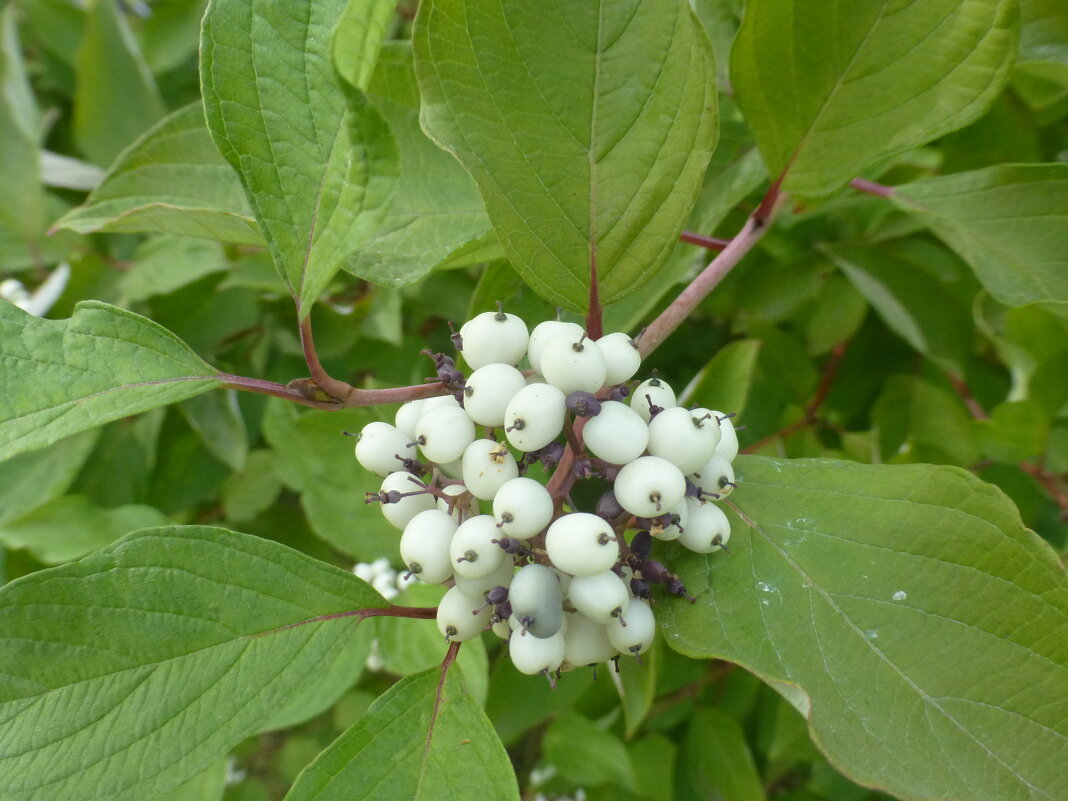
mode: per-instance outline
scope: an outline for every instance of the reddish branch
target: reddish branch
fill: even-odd
[[[315,623],[354,617],[362,621],[369,618],[378,617],[400,617],[418,619],[431,619],[436,617],[437,611],[436,607],[411,607],[391,605],[384,607],[370,607],[317,616],[255,634],[249,637],[259,637],[277,633],[290,629]]]
[[[785,438],[809,426],[814,425],[820,422],[819,412],[826,399],[835,380],[842,360],[848,346],[848,342],[841,342],[834,346],[822,372],[820,383],[813,397],[805,409],[801,419],[771,434],[744,448],[742,452],[747,453],[755,452],[770,442],[780,438]]]
[[[435,698],[424,747],[424,758],[429,754],[432,737],[443,696],[444,685],[446,680],[447,672],[455,661],[461,644],[460,642],[451,642],[441,665],[439,682],[436,689]]]
[[[850,186],[859,191],[882,197],[889,197],[893,195],[894,191],[893,187],[888,186],[874,182],[859,178],[855,178],[850,182]]]
[[[729,239],[706,236],[694,232],[686,231],[682,231],[679,238],[683,242],[700,246],[710,250],[721,251],[730,243]]]

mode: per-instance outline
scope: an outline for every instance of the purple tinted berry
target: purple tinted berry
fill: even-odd
[[[647,600],[651,599],[651,592],[648,582],[640,578],[632,578],[630,582],[630,588],[633,595],[640,598]]]
[[[643,562],[648,559],[652,548],[652,537],[649,531],[643,530],[637,533],[632,540],[630,547],[631,553]]]
[[[684,585],[678,577],[672,577],[666,584],[666,588],[667,592],[678,597],[682,597],[688,599],[692,604],[697,600],[688,594]]]
[[[595,514],[606,520],[613,520],[621,516],[624,512],[613,491],[610,490],[603,493],[598,500],[595,507]]]
[[[642,563],[641,570],[643,578],[652,583],[667,583],[673,576],[662,563],[655,560],[647,559]]]
[[[495,606],[503,603],[507,600],[508,594],[508,589],[503,586],[496,586],[487,591],[485,595],[486,601]]]
[[[570,393],[566,398],[565,404],[568,409],[578,417],[590,417],[595,416],[600,413],[601,405],[594,395],[588,392],[578,390]]]
[[[613,388],[610,397],[611,400],[621,402],[625,400],[630,394],[630,389],[625,385],[620,385]]]

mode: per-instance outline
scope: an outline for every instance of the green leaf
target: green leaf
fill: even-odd
[[[73,129],[76,141],[88,160],[100,166],[108,166],[122,150],[166,115],[166,110],[157,88],[116,0],[94,0],[88,5],[84,35],[76,57],[76,83],[73,114]]]
[[[0,463],[0,524],[15,520],[42,505],[63,495],[75,478],[96,442],[99,430],[91,430],[60,440],[45,448],[22,454]]]
[[[977,420],[972,423],[978,432],[979,448],[985,457],[995,460],[1009,462],[1027,461],[1039,458],[1045,449],[1049,440],[1051,425],[1050,415],[1037,400],[1003,402],[992,409],[989,419]]]
[[[0,224],[28,243],[35,243],[45,229],[45,206],[40,184],[40,152],[37,113],[21,56],[21,48],[16,30],[14,9],[0,10],[0,172],[4,177],[0,188]]]
[[[654,279],[667,261],[695,199],[716,138],[717,117],[713,57],[706,36],[685,2],[649,4],[631,0],[606,0],[550,6],[519,1],[472,4],[454,0],[421,3],[414,33],[417,72],[424,103],[421,121],[434,139],[457,157],[479,184],[492,223],[512,265],[537,292],[552,302],[580,311],[588,305],[591,256],[596,253],[601,303],[614,303]]]
[[[1029,165],[1005,165],[924,180],[894,188],[891,198],[898,206],[921,217],[940,238],[970,264],[985,287],[1001,302],[1014,307],[1041,301],[1068,301],[1068,164],[1033,164]]]
[[[196,395],[223,384],[217,373],[168,330],[143,317],[96,301],[79,302],[71,319],[54,321],[34,317],[7,303],[0,303],[0,459],[49,444],[66,436],[121,418]]]
[[[692,400],[706,407],[741,416],[744,411],[753,379],[762,342],[754,338],[732,342],[720,349],[712,359],[700,370],[684,393],[686,401]]]
[[[299,412],[293,404],[272,399],[268,404],[263,423],[263,434],[276,453],[276,469],[285,484],[301,493],[301,502],[314,532],[337,549],[355,559],[369,562],[383,555],[392,560],[396,556],[400,533],[384,519],[377,505],[365,503],[365,492],[378,492],[382,479],[361,467],[353,455],[354,440],[343,436],[342,431],[358,432],[373,419],[367,409],[349,409],[337,412]]]
[[[152,797],[149,801],[222,801],[226,787],[227,771],[227,759],[221,759],[209,765],[200,773],[184,782],[174,789],[162,795]]]
[[[44,564],[58,564],[76,559],[112,543],[133,530],[164,525],[169,522],[164,514],[151,506],[131,505],[107,509],[97,506],[84,496],[68,495],[0,527],[0,541],[12,549],[25,549]]]
[[[486,716],[466,688],[456,668],[448,671],[442,681],[440,667],[401,679],[376,701],[364,716],[303,771],[285,801],[392,801],[402,798],[414,801],[477,799],[520,799],[515,776],[505,751]]]
[[[864,168],[885,157],[912,148],[961,127],[980,116],[1006,85],[1019,37],[1016,0],[930,0],[908,3],[885,0],[829,6],[822,0],[750,0],[731,54],[731,76],[741,110],[753,129],[771,175],[786,173],[783,189],[802,195],[824,195],[845,184]]]
[[[743,732],[738,723],[724,711],[714,708],[699,708],[690,721],[679,757],[681,772],[698,798],[721,798],[733,801],[766,801],[765,792]]]
[[[925,466],[872,466],[826,460],[788,461],[741,456],[736,463],[740,487],[731,497],[750,525],[733,516],[732,553],[707,557],[673,551],[670,561],[698,602],[662,604],[658,611],[668,644],[688,656],[735,661],[779,688],[791,690],[806,713],[814,740],[839,769],[861,784],[878,787],[901,798],[974,800],[1061,799],[1068,793],[1068,779],[1059,762],[1068,742],[1068,718],[1063,701],[1068,672],[1068,578],[1053,551],[1021,523],[1017,510],[1000,491],[960,469]]]
[[[333,29],[345,7],[345,0],[333,0],[289,6],[266,0],[212,1],[204,19],[201,43],[202,88],[209,130],[221,153],[238,172],[278,270],[290,287],[302,319],[341,265],[377,225],[393,191],[397,166],[397,152],[388,128],[359,91],[342,85],[336,76],[330,56]]]
[[[544,758],[565,777],[578,785],[596,785],[611,783],[627,789],[634,789],[635,779],[629,755],[622,741],[615,735],[603,729],[587,718],[572,712],[557,719],[549,726],[542,745]]]
[[[203,445],[212,455],[235,471],[243,470],[248,456],[248,437],[237,401],[236,392],[232,390],[200,395],[181,402],[178,408]]]
[[[1058,0],[1020,0],[1021,24],[1020,62],[1041,61],[1060,62],[1068,64],[1068,9]]]
[[[136,303],[161,295],[168,295],[210,274],[226,270],[229,265],[220,243],[184,236],[161,235],[146,239],[137,249],[131,267],[122,273],[118,286],[124,303]]]
[[[400,154],[400,173],[396,191],[389,209],[378,228],[344,267],[349,272],[377,283],[395,286],[412,282],[436,267],[463,258],[467,250],[488,241],[492,253],[482,254],[484,261],[499,257],[500,251],[475,182],[454,158],[434,144],[421,129],[419,121],[420,102],[415,77],[410,44],[397,42],[385,46],[368,90],[371,102],[390,126]]]
[[[964,366],[971,353],[974,328],[969,307],[959,301],[946,286],[942,278],[889,252],[885,248],[840,246],[825,249],[828,255],[872,306],[891,330],[907,341],[915,350],[959,375],[964,374]]]
[[[490,682],[490,692],[485,709],[502,740],[507,743],[513,743],[525,731],[555,714],[571,708],[593,683],[593,670],[573,671],[553,689],[547,681],[532,681],[530,676],[518,672],[509,658],[496,659]]]
[[[264,245],[237,175],[219,154],[208,133],[202,104],[198,102],[177,110],[148,131],[121,154],[103,180],[82,205],[70,211],[54,224],[53,229],[66,228],[83,233],[99,231],[118,232],[157,232],[200,237],[248,245]]]
[[[372,75],[391,22],[395,19],[396,5],[395,0],[349,0],[338,22],[333,35],[333,60],[338,72],[342,78],[357,89],[367,90]]]
[[[0,796],[11,801],[33,801],[44,797],[133,801],[167,791],[227,753],[237,742],[258,731],[295,694],[326,671],[344,653],[360,618],[312,619],[383,604],[380,597],[354,576],[273,542],[230,531],[205,527],[175,527],[137,532],[89,558],[22,578],[0,589],[0,631],[4,631],[4,647],[0,651],[0,713],[6,735],[0,748]]]
[[[233,521],[251,520],[269,508],[273,504],[281,489],[281,481],[277,474],[274,451],[265,449],[250,451],[243,471],[234,473],[225,480],[221,488],[223,506],[227,519]]]
[[[886,381],[882,392],[870,412],[873,425],[877,432],[882,458],[899,462],[933,462],[970,466],[979,458],[972,419],[959,397],[946,388],[938,387],[916,376],[894,375]]]

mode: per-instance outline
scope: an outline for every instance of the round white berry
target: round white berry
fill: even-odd
[[[473,599],[467,596],[457,587],[452,587],[440,600],[437,610],[437,624],[440,632],[447,642],[462,642],[478,636],[489,624],[491,609],[482,598]]]
[[[435,508],[415,515],[405,527],[400,543],[400,554],[410,573],[427,583],[434,584],[443,582],[453,574],[453,566],[449,551],[449,545],[457,526],[457,522],[446,513]]]
[[[474,441],[476,433],[474,423],[464,410],[457,405],[444,405],[423,412],[416,426],[416,442],[426,458],[435,463],[445,463],[460,459],[466,447]]]
[[[734,488],[735,482],[735,476],[733,468],[730,462],[720,454],[714,453],[712,457],[691,476],[691,480],[706,493],[711,493],[721,498],[728,496]]]
[[[670,512],[674,521],[665,526],[655,525],[650,529],[650,533],[654,538],[665,541],[670,541],[678,539],[680,535],[687,525],[689,510],[688,499],[684,498],[682,502],[673,507]]]
[[[554,501],[545,486],[531,478],[517,477],[503,484],[493,498],[493,514],[502,536],[525,540],[541,532],[551,521],[554,511]]]
[[[617,332],[605,335],[596,341],[604,358],[607,369],[606,383],[610,385],[617,385],[626,382],[634,376],[640,367],[641,359],[637,344],[626,333]]]
[[[602,624],[607,624],[624,613],[629,606],[630,596],[628,588],[622,579],[610,569],[597,574],[574,577],[568,589],[568,598],[575,609],[592,620]]]
[[[404,496],[394,503],[385,502],[381,503],[383,515],[390,524],[399,529],[403,529],[412,518],[420,512],[435,508],[435,497],[425,489],[425,485],[409,472],[399,471],[386,476],[381,485],[381,492],[386,493],[395,491]]]
[[[540,638],[513,632],[509,640],[509,654],[514,666],[522,673],[529,675],[546,674],[556,671],[563,663],[565,652],[565,632],[562,627],[555,635],[545,638]]]
[[[571,666],[578,667],[598,664],[612,659],[618,652],[608,639],[605,625],[594,621],[579,613],[566,613],[567,628],[565,632],[565,662]]]
[[[615,533],[606,521],[595,514],[577,512],[562,516],[553,522],[546,533],[545,546],[549,558],[556,567],[575,576],[592,575],[609,569],[619,560],[619,545]]]
[[[522,359],[526,351],[529,337],[526,324],[516,315],[498,311],[479,314],[461,327],[462,355],[469,366],[475,370],[492,363],[500,363],[515,365]]]
[[[506,408],[504,424],[508,441],[518,449],[527,452],[540,449],[556,438],[562,432],[566,409],[564,393],[558,388],[549,384],[528,384],[513,396]]]
[[[576,391],[595,393],[605,384],[607,369],[604,358],[598,345],[583,333],[579,335],[564,333],[550,339],[542,350],[539,363],[540,371],[548,383],[557,387],[566,395]]]
[[[515,570],[513,559],[507,554],[497,568],[483,577],[473,578],[466,577],[459,574],[454,575],[455,586],[459,588],[470,598],[483,597],[486,592],[498,586],[508,587],[512,580]]]
[[[617,401],[603,401],[599,414],[588,419],[582,431],[583,443],[595,456],[613,464],[623,465],[639,457],[646,449],[649,437],[649,428],[640,415],[625,404]]]
[[[410,447],[411,440],[394,426],[388,423],[376,421],[365,425],[358,436],[355,447],[355,455],[360,465],[369,471],[383,477],[404,468],[397,456],[413,459],[417,456],[414,447]]]
[[[738,454],[739,448],[739,444],[737,434],[733,422],[733,418],[718,411],[710,412],[718,419],[721,436],[720,441],[716,448],[716,453],[724,457],[728,462],[732,462]]]
[[[552,320],[539,323],[532,331],[529,340],[527,351],[528,360],[532,368],[540,373],[540,359],[542,351],[546,343],[559,334],[570,333],[577,336],[581,335],[583,331],[582,327],[575,323]]]
[[[513,627],[536,638],[551,637],[559,631],[563,618],[562,601],[563,595],[558,576],[549,568],[537,563],[531,563],[524,566],[517,571],[509,587],[508,600],[511,605]]]
[[[462,478],[469,491],[477,498],[484,500],[492,500],[499,489],[504,483],[518,476],[518,465],[505,444],[487,439],[474,440],[465,450],[462,459]]]
[[[500,536],[493,517],[486,515],[478,515],[467,520],[460,524],[450,541],[449,552],[455,574],[474,579],[483,577],[495,571],[505,559],[506,555],[503,549],[492,541]]]
[[[610,642],[619,652],[636,656],[648,650],[652,644],[656,629],[655,619],[650,605],[642,599],[633,598],[626,612],[606,625],[606,631]]]
[[[612,487],[618,502],[625,510],[638,517],[655,517],[670,511],[684,498],[686,488],[685,477],[675,465],[662,458],[654,456],[643,456],[624,465],[617,475]]]
[[[426,399],[417,399],[403,404],[399,407],[395,415],[395,426],[406,437],[408,442],[415,440],[416,436],[416,426],[420,417],[424,410]]]
[[[491,427],[504,425],[505,411],[509,402],[515,394],[527,384],[526,379],[518,369],[510,365],[501,363],[490,363],[476,370],[467,378],[463,393],[464,397],[463,402],[464,408],[473,421],[480,425]]]
[[[710,553],[721,549],[724,544],[729,541],[731,532],[729,519],[720,507],[710,502],[703,503],[693,498],[686,498],[688,511],[685,529],[677,540],[682,545],[692,551],[700,553]]]
[[[648,451],[650,455],[657,456],[672,462],[685,474],[692,473],[706,463],[714,452],[720,438],[720,431],[717,419],[706,410],[690,410],[676,406],[664,410],[655,416],[648,425],[649,432]]]
[[[654,405],[665,409],[677,406],[675,393],[666,382],[658,378],[651,378],[638,385],[630,397],[630,406],[648,423],[650,419],[650,402]]]

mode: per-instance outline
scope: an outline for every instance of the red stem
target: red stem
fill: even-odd
[[[888,186],[864,179],[856,178],[850,182],[850,186],[859,191],[882,197],[889,197],[893,195],[894,191],[893,187]]]
[[[729,239],[706,236],[694,232],[686,231],[682,231],[679,238],[683,242],[700,246],[710,250],[721,251],[730,243]]]

